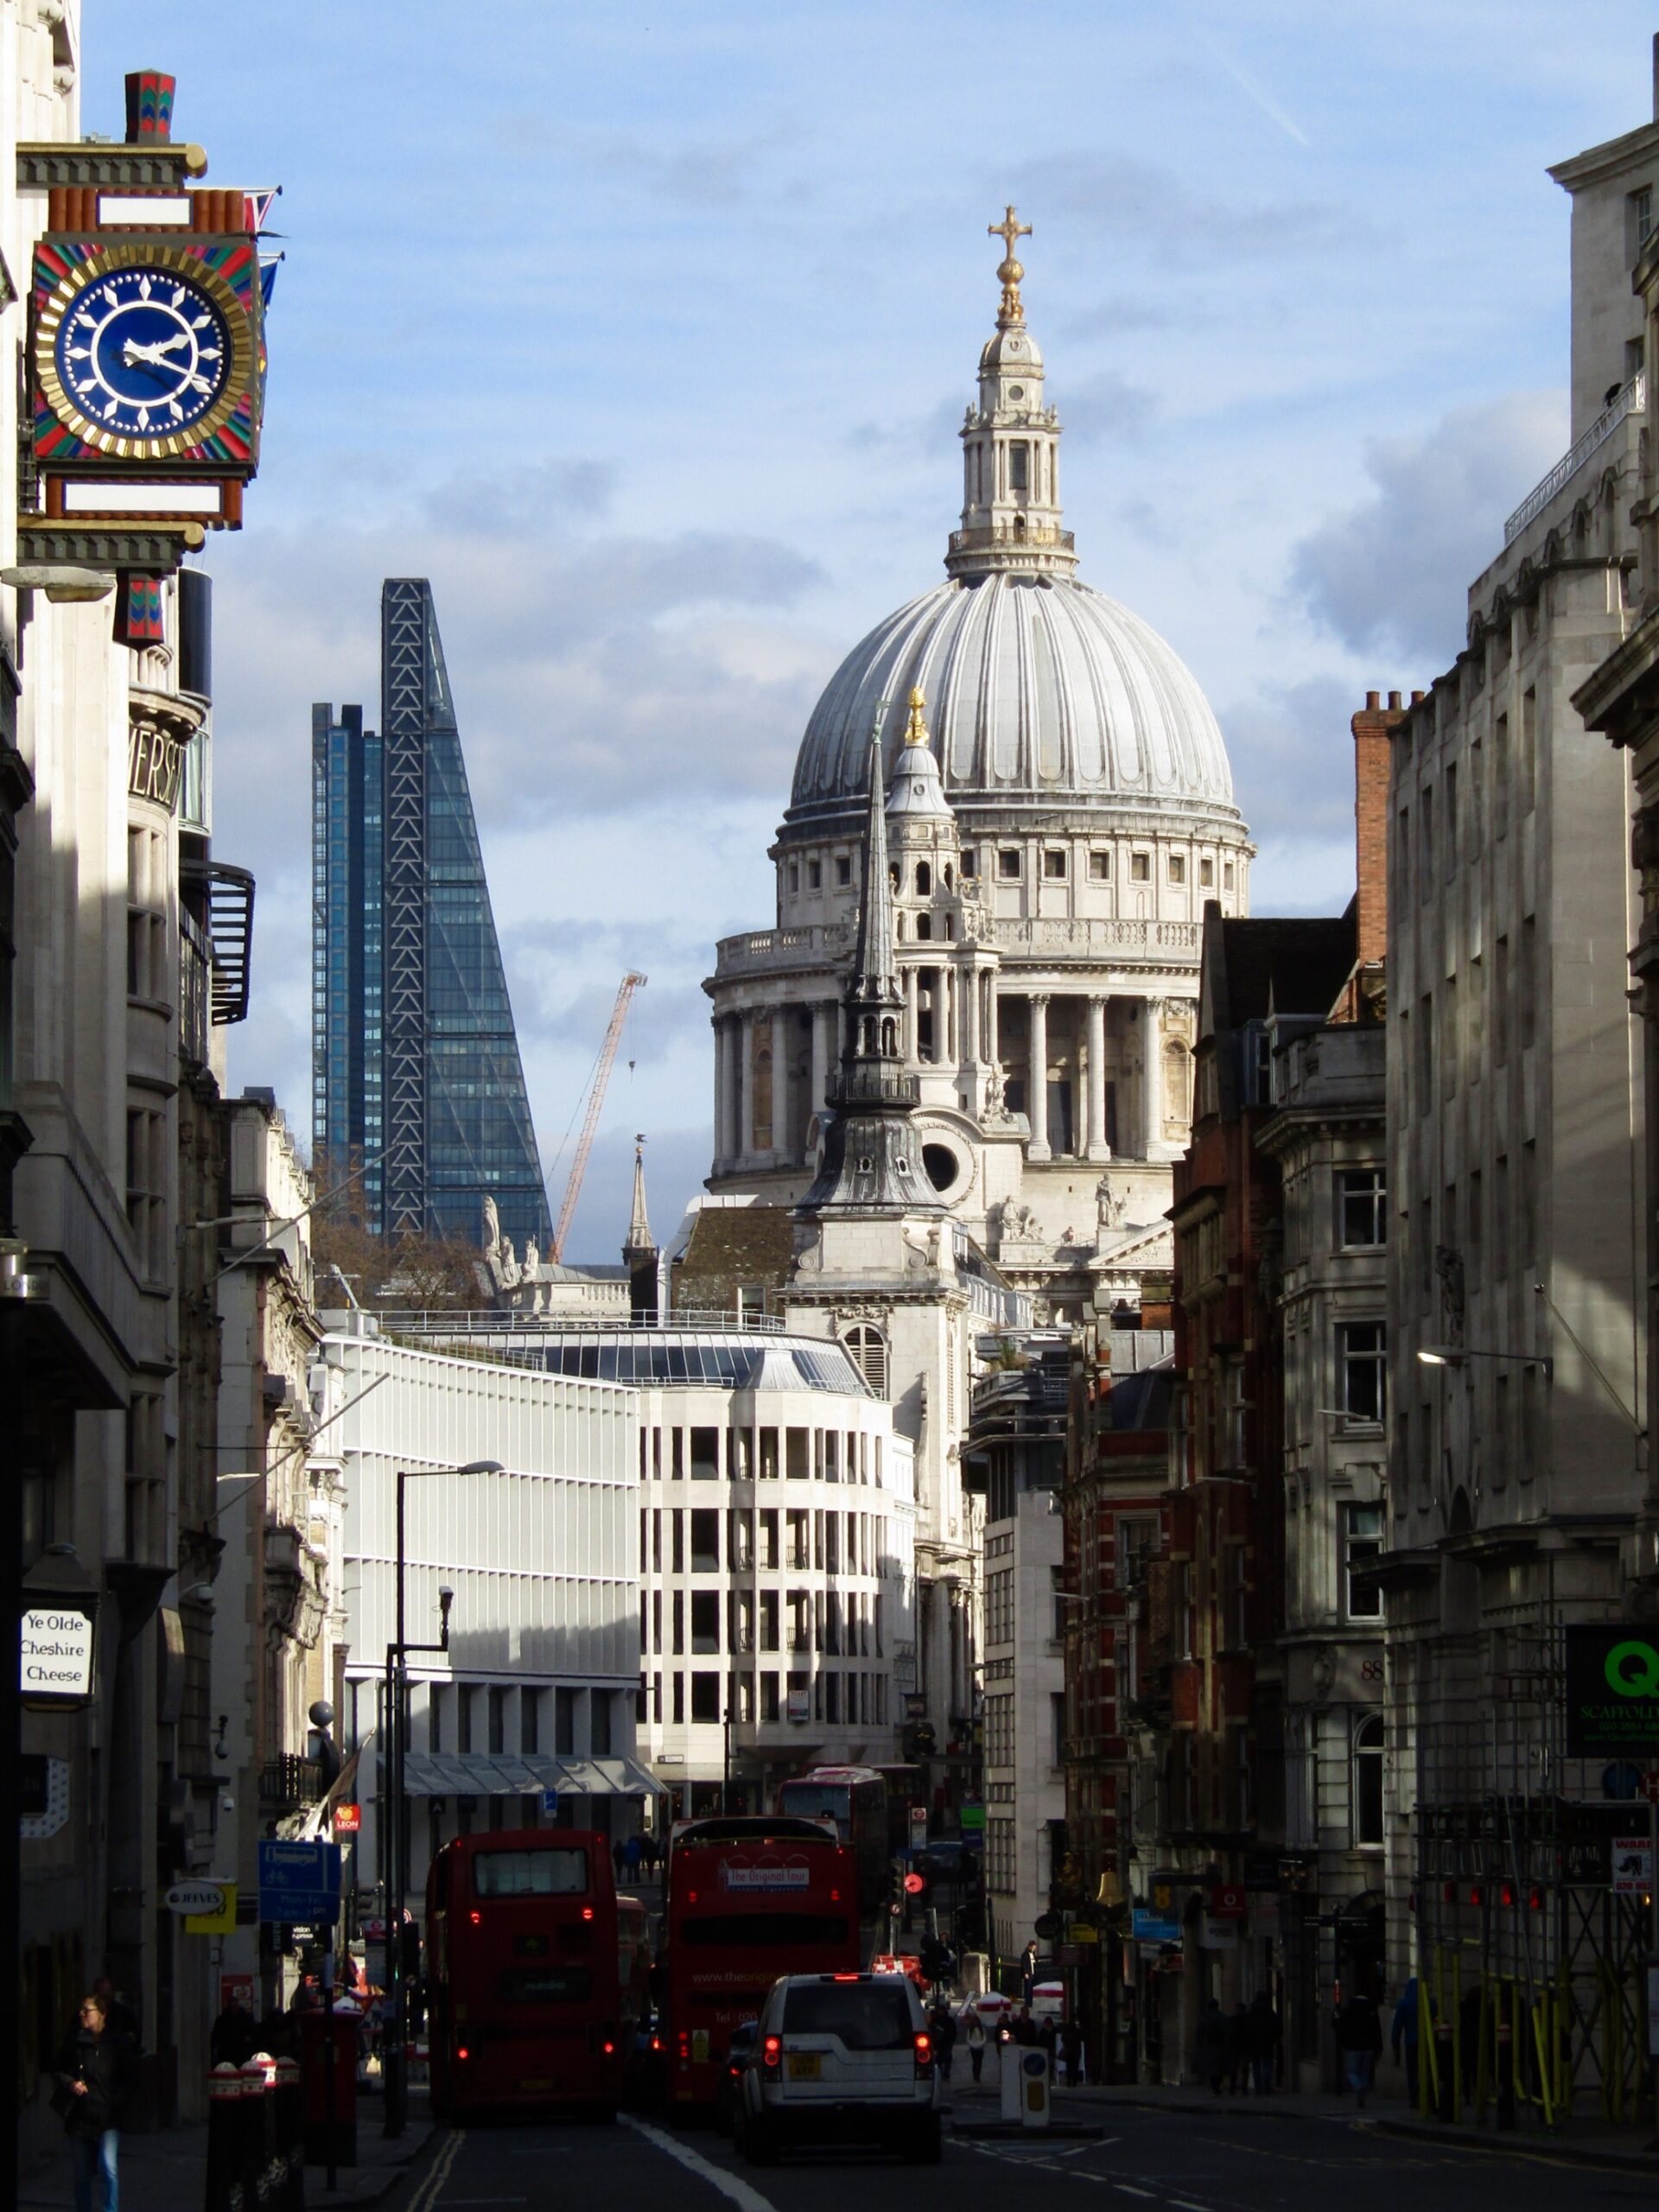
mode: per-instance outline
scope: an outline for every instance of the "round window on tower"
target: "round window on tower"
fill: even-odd
[[[960,1180],[963,1172],[963,1162],[955,1149],[949,1144],[936,1140],[924,1142],[922,1156],[924,1169],[931,1184],[937,1192],[943,1193],[952,1192]]]
[[[1021,402],[1025,396],[1024,386],[1016,385],[1010,387],[1008,396],[1010,402],[1015,404]]]

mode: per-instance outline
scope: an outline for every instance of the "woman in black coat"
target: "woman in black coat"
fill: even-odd
[[[80,2001],[76,2024],[68,2031],[58,2055],[54,2107],[64,2119],[72,2155],[77,2212],[104,2212],[117,2202],[118,2130],[137,2072],[137,2053],[130,2037],[109,2024],[103,1999],[92,1993]]]

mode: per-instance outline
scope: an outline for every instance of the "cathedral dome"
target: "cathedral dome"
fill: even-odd
[[[905,741],[897,707],[914,687],[925,692],[944,793],[961,817],[982,809],[1043,810],[1119,808],[1237,820],[1228,760],[1217,723],[1192,673],[1150,626],[1107,596],[1069,575],[1031,574],[1014,564],[979,575],[950,578],[886,618],[848,655],[813,710],[798,757],[786,827],[801,832],[852,818],[865,790],[869,740],[884,702],[884,749],[890,774]]]

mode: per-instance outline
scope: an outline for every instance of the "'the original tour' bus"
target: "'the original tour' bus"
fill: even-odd
[[[486,2111],[579,2106],[613,2118],[637,2024],[648,2009],[648,1937],[644,1906],[615,1892],[608,1838],[589,1830],[537,1829],[493,1832],[457,1838],[435,1854],[427,1884],[427,1933],[431,1978],[429,2032],[432,2101],[435,2115],[452,2120]]]
[[[783,1974],[858,1972],[861,1963],[855,1857],[823,1821],[779,1815],[733,1815],[683,1821],[671,1831],[668,1866],[663,2012],[670,2102],[678,2105],[714,2105],[721,2069],[737,2025],[755,2016],[772,1983]]]

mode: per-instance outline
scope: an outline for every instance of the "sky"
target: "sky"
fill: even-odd
[[[214,852],[257,875],[251,1014],[231,1038],[231,1083],[272,1084],[302,1135],[309,1128],[309,706],[351,699],[378,720],[378,584],[389,574],[431,577],[554,1212],[588,1084],[623,970],[643,970],[566,1257],[613,1261],[626,1228],[633,1132],[645,1133],[654,1228],[670,1231],[709,1167],[713,1062],[703,979],[720,936],[772,923],[772,842],[810,706],[842,658],[887,612],[934,585],[962,496],[957,426],[997,305],[991,222],[1018,203],[1027,315],[1065,428],[1062,484],[1084,578],[1150,620],[1194,671],[1218,717],[1254,839],[1253,912],[1339,912],[1353,887],[1351,715],[1367,690],[1426,685],[1461,645],[1468,584],[1498,550],[1503,520],[1567,444],[1567,201],[1544,168],[1650,115],[1652,10],[1632,0],[1384,0],[1357,10],[1304,0],[1028,0],[1017,12],[982,0],[696,0],[696,5],[350,0],[327,10],[218,0],[84,0],[83,127],[120,137],[122,73],[143,65],[176,74],[175,133],[208,148],[210,184],[283,187],[267,421],[245,531],[215,540]]]

